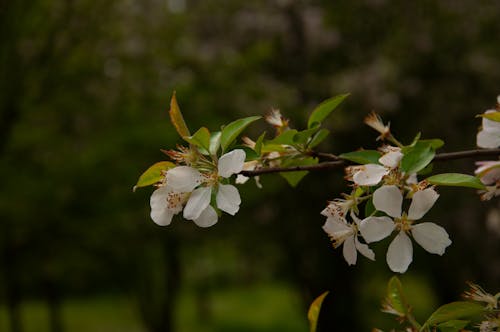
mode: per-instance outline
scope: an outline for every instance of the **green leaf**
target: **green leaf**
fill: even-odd
[[[500,113],[499,111],[495,111],[495,112],[484,113],[476,116],[486,118],[488,119],[496,122],[500,122]]]
[[[322,304],[325,298],[329,293],[330,292],[326,291],[316,298],[311,304],[309,308],[307,316],[310,324],[310,332],[316,332],[318,319],[320,312]]]
[[[183,137],[184,140],[191,144],[204,149],[207,151],[209,150],[211,138],[211,135],[209,131],[206,127],[201,127],[195,134],[191,136]]]
[[[421,132],[418,132],[417,134],[410,145],[410,146],[414,146],[419,140],[421,136]]]
[[[376,210],[375,205],[374,207],[373,201],[374,200],[370,199],[368,201],[367,199],[364,210],[365,214],[366,217],[371,216]]]
[[[329,134],[330,132],[329,130],[322,128],[314,135],[308,145],[308,148],[313,148],[320,144]]]
[[[304,144],[308,142],[310,140],[311,136],[318,132],[320,128],[318,127],[320,126],[318,126],[298,132],[293,138],[293,142],[296,144]]]
[[[358,150],[360,151],[355,151],[341,154],[339,157],[340,158],[354,162],[360,164],[380,164],[378,160],[381,156],[381,153],[375,150]]]
[[[270,144],[271,145],[293,145],[294,143],[294,138],[298,131],[294,129],[290,129],[292,130],[287,130],[282,133],[273,139],[266,142],[266,145]]]
[[[415,173],[425,168],[433,159],[435,155],[434,149],[427,143],[418,142],[412,147],[406,147],[402,149],[403,157],[400,164],[402,169],[406,174],[410,174]]]
[[[162,171],[167,170],[176,166],[174,163],[167,161],[163,161],[154,164],[147,169],[139,178],[136,184],[133,188],[133,191],[140,187],[148,186],[156,183],[162,180],[163,176]]]
[[[469,323],[469,321],[463,320],[452,320],[445,322],[438,325],[437,326],[441,332],[458,332],[465,328]]]
[[[399,316],[404,317],[408,314],[409,307],[404,296],[403,291],[402,284],[397,276],[393,276],[388,282],[387,291],[387,301],[390,306],[396,311]]]
[[[473,317],[480,314],[484,312],[484,307],[478,303],[462,301],[455,302],[449,303],[438,308],[429,318],[422,327],[421,331],[426,327],[433,326],[437,324],[452,320],[457,320],[459,319]]]
[[[432,149],[436,150],[444,146],[444,141],[440,139],[426,139],[418,141],[421,143],[428,144]]]
[[[277,152],[286,152],[287,150],[286,146],[279,144],[273,144],[263,143],[261,149],[261,153],[268,153],[276,151]]]
[[[211,134],[209,147],[209,151],[210,155],[217,155],[218,150],[219,150],[221,142],[221,133],[220,131],[216,131]]]
[[[181,137],[185,137],[190,136],[190,132],[185,122],[182,114],[178,105],[176,98],[176,93],[174,92],[171,99],[170,106],[169,114],[171,122],[175,128],[177,132]]]
[[[331,112],[337,108],[337,106],[350,94],[343,94],[331,98],[324,101],[315,108],[311,114],[308,120],[308,128],[312,128],[320,124],[326,117],[330,115]]]
[[[229,124],[222,129],[221,138],[221,147],[224,152],[229,146],[247,126],[261,118],[259,115],[250,117],[239,119]]]
[[[438,174],[427,178],[426,181],[432,184],[436,185],[449,186],[466,187],[478,189],[485,189],[484,184],[477,177],[465,174],[455,173],[445,173],[441,174]]]
[[[261,155],[262,147],[263,147],[263,143],[266,133],[267,132],[263,132],[258,138],[255,144],[254,151],[259,155]]]
[[[297,185],[302,179],[302,178],[308,174],[308,171],[294,171],[290,172],[281,172],[280,175],[287,180],[288,183],[293,187],[297,186]],[[318,163],[318,159],[311,157],[308,157],[300,159],[287,159],[283,161],[282,166],[285,167],[313,165]]]

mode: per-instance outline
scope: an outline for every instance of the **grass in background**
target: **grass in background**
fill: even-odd
[[[231,331],[246,332],[268,332],[272,331],[295,332],[303,332],[307,331],[306,313],[302,309],[299,299],[290,287],[279,284],[262,284],[245,287],[236,287],[211,291],[206,298],[209,315],[200,316],[199,303],[196,299],[196,294],[191,290],[182,292],[177,311],[177,332],[227,332]],[[63,313],[65,332],[146,332],[134,303],[130,299],[123,297],[97,297],[85,299],[71,299],[64,302]],[[46,306],[40,301],[26,301],[23,306],[23,321],[26,332],[49,332]],[[6,311],[3,305],[0,309],[0,331],[8,331]]]

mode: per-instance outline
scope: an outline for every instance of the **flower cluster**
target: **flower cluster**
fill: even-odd
[[[243,168],[246,154],[242,149],[237,149],[221,156],[218,161],[212,162],[205,160],[201,162],[193,163],[189,166],[185,165],[177,166],[164,172],[164,178],[153,193],[150,200],[152,220],[159,225],[169,225],[174,215],[183,211],[183,217],[188,220],[192,220],[197,225],[201,227],[210,227],[218,221],[218,209],[232,215],[238,212],[241,201],[237,188],[230,184],[225,183],[232,175],[240,172]],[[212,204],[213,198],[215,198],[215,204]]]
[[[404,155],[401,147],[385,145],[380,150],[380,156],[376,163],[346,167],[346,178],[353,183],[353,192],[349,195],[344,195],[346,199],[337,199],[331,202],[322,213],[327,219],[322,229],[330,236],[335,248],[343,244],[343,255],[349,265],[356,264],[357,252],[374,261],[375,255],[368,245],[386,238],[395,233],[387,251],[386,260],[388,265],[392,271],[402,273],[406,271],[412,261],[413,247],[410,237],[423,248],[430,253],[442,255],[451,242],[447,233],[443,227],[431,222],[419,222],[432,207],[439,196],[434,187],[425,181],[418,182],[416,173],[406,174],[400,166]],[[380,124],[376,127],[388,135],[388,127]],[[361,218],[359,210],[361,204],[365,205],[365,217]],[[405,199],[411,200],[407,212],[403,208]],[[370,114],[370,120],[379,119]]]
[[[500,147],[500,96],[498,96],[496,109],[489,109],[482,114],[482,125],[477,135],[476,140],[477,146],[481,148],[496,148]],[[482,201],[483,200],[489,200],[493,197],[500,196],[500,161],[480,161],[475,164],[479,167],[475,171],[476,176],[480,178],[482,183],[486,186],[486,189],[480,191]]]

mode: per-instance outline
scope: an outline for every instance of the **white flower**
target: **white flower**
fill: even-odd
[[[497,183],[500,179],[500,161],[479,161],[475,163],[479,167],[474,171],[475,175],[479,177],[481,181],[484,185],[489,185]]]
[[[166,177],[165,181],[167,185],[162,186],[153,192],[150,200],[151,210],[151,217],[154,222],[162,227],[170,224],[174,215],[182,211],[184,205],[190,197],[190,192],[202,182],[203,177],[199,171],[193,168],[186,166],[178,166],[167,171]],[[213,225],[217,220],[217,214],[213,208],[207,207],[206,211],[204,211],[197,218],[193,220],[199,227],[207,227]],[[215,217],[215,222],[213,221]]]
[[[322,228],[329,236],[333,243],[335,248],[343,244],[343,255],[348,265],[352,265],[356,264],[357,258],[357,250],[364,256],[372,260],[375,260],[375,254],[367,245],[359,242],[357,234],[358,232],[356,223],[352,224],[348,224],[345,219],[340,217],[336,212],[329,214],[326,209],[321,213],[328,217]]]
[[[257,160],[253,160],[244,163],[242,170],[246,170],[251,171],[255,170],[259,165],[260,167],[260,162]],[[249,177],[245,176],[241,174],[238,174],[235,181],[236,184],[243,184],[247,182],[249,178]],[[258,176],[254,176],[255,182],[257,187],[260,189],[262,188],[262,184],[260,182],[260,177]]]
[[[154,191],[150,199],[151,213],[151,217],[153,221],[157,224],[161,226],[165,226],[170,224],[173,216],[181,211],[184,203],[186,202],[188,197],[188,193],[174,191],[171,187],[167,186],[162,186]]]
[[[486,190],[480,190],[479,193],[482,200],[489,200],[492,198],[500,195],[500,161],[480,161],[475,164],[479,166],[475,171],[476,176],[478,176],[483,184],[486,186]]]
[[[500,122],[495,121],[482,117],[482,126],[481,130],[477,133],[477,146],[483,148],[496,148],[500,146]],[[486,110],[485,114],[498,112],[493,110],[492,110]]]
[[[415,241],[427,251],[434,254],[442,255],[451,242],[447,233],[442,227],[430,222],[415,224],[413,222],[422,218],[432,207],[439,196],[433,188],[429,188],[415,192],[407,214],[402,212],[403,197],[399,188],[393,185],[383,186],[376,190],[373,195],[373,203],[376,209],[385,213],[389,216],[394,218],[394,220],[388,217],[369,217],[360,222],[359,231],[367,243],[378,241],[390,235],[394,229],[400,230],[389,246],[386,258],[389,266],[392,271],[402,273],[406,271],[412,260],[413,250],[411,241],[407,234],[411,234]]]
[[[373,164],[369,164],[358,166],[356,166],[352,179],[357,185],[364,186],[372,186],[377,185],[381,181],[384,176],[388,174],[394,169],[398,167],[401,160],[403,156],[399,148],[393,147],[388,147],[388,152],[381,156],[378,161],[383,165]]]
[[[377,139],[378,140],[383,140],[390,136],[391,135],[390,130],[390,124],[386,125],[385,126],[381,118],[381,117],[374,112],[373,112],[366,116],[364,120],[365,124],[366,124],[371,127],[377,131],[381,134]]]
[[[213,190],[216,195],[216,204],[219,209],[233,215],[238,211],[241,200],[238,190],[232,185],[219,183],[219,177],[228,178],[232,175],[238,173],[242,170],[244,162],[246,156],[244,151],[240,149],[236,149],[220,157],[217,168],[217,172],[208,176],[204,176],[196,170],[190,167],[184,166],[177,167],[167,172],[167,184],[176,190],[192,191],[183,212],[184,219],[193,220],[199,227],[209,227],[215,224],[218,218],[216,211],[210,204]],[[183,168],[172,173],[172,171],[182,167]],[[196,188],[199,184],[203,185]]]

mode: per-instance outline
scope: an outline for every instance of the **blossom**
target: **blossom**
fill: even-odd
[[[266,122],[270,124],[274,127],[275,127],[279,134],[280,133],[284,131],[284,130],[288,128],[288,120],[282,116],[280,110],[276,109],[271,109],[268,114],[266,114],[264,118]]]
[[[402,273],[406,271],[412,260],[413,252],[412,243],[408,235],[409,233],[418,244],[430,253],[441,255],[445,252],[445,248],[451,244],[448,234],[442,227],[430,222],[414,224],[414,221],[419,220],[430,210],[439,196],[433,188],[429,188],[415,192],[407,214],[402,212],[403,195],[398,187],[393,185],[386,185],[377,189],[373,195],[373,203],[376,209],[385,213],[389,216],[379,217],[370,217],[366,218],[360,222],[359,229],[361,234],[367,243],[378,241],[390,235],[393,230],[398,230],[398,233],[389,246],[386,258],[388,265],[392,271]]]
[[[375,113],[376,112],[372,112],[367,116],[365,117],[364,122],[364,123],[380,133],[381,135],[376,139],[379,140],[383,140],[391,135],[390,129],[390,125],[389,123],[386,127],[383,122],[380,116]]]
[[[364,256],[372,260],[375,260],[375,253],[365,244],[359,242],[357,234],[358,234],[357,223],[348,224],[345,219],[338,214],[338,210],[334,209],[331,210],[327,208],[321,212],[328,218],[322,228],[329,236],[332,241],[335,248],[343,244],[343,255],[348,265],[355,265],[357,260],[357,250]],[[355,218],[354,214],[351,215]]]
[[[172,219],[174,215],[178,214],[182,209],[188,198],[188,193],[174,191],[171,187],[167,186],[162,186],[154,191],[150,199],[151,213],[151,217],[153,221],[157,224],[161,226],[165,226],[170,224]]]
[[[355,166],[347,169],[348,173],[352,173],[352,181],[361,186],[373,186],[379,183],[385,175],[389,174],[392,170],[397,168],[403,156],[400,149],[396,147],[390,147],[388,146],[384,148],[385,153],[377,160],[382,164],[370,164]]]
[[[188,166],[179,166],[167,172],[166,181],[174,190],[191,192],[183,211],[183,216],[185,219],[192,220],[200,227],[209,227],[215,224],[218,219],[217,212],[210,204],[213,192],[215,194],[216,204],[219,209],[233,215],[238,211],[241,200],[238,190],[233,185],[220,183],[220,178],[229,178],[231,175],[239,173],[243,168],[244,161],[246,156],[244,151],[239,148],[221,156],[218,162],[216,171],[206,174],[202,174],[197,170]]]
[[[500,196],[500,161],[480,161],[475,164],[479,166],[475,171],[475,175],[479,177],[482,183],[486,186],[486,190],[480,190],[481,198],[483,200],[489,200],[493,197]]]
[[[494,121],[484,117],[482,119],[482,126],[481,130],[477,133],[477,146],[483,148],[496,148],[500,146],[500,122]],[[498,111],[492,110],[487,110],[484,114],[492,113],[496,113]]]

